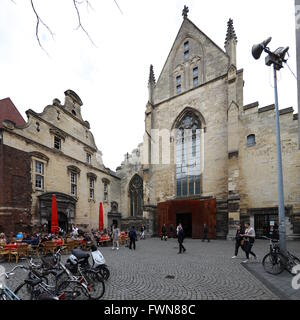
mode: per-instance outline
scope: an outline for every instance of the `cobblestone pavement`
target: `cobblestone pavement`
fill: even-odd
[[[280,298],[245,268],[240,263],[246,258],[241,250],[237,259],[231,259],[234,251],[234,241],[213,240],[209,243],[198,240],[186,239],[184,243],[187,250],[184,254],[178,254],[178,243],[176,239],[170,239],[163,241],[157,238],[149,238],[136,242],[137,247],[135,251],[123,246],[119,251],[113,250],[109,247],[101,247],[100,250],[103,254],[109,267],[111,275],[106,284],[104,299],[125,300],[159,299],[164,300],[186,300],[190,299],[203,300],[276,300]],[[268,250],[268,242],[263,240],[256,240],[254,250],[258,255],[258,261],[250,261],[249,264],[260,263],[263,256]],[[25,275],[24,271],[20,270],[6,283],[13,289],[17,286]],[[299,255],[300,251],[300,242],[288,242],[289,250]],[[15,265],[14,264],[2,263],[7,270]],[[67,256],[63,256],[64,261]]]

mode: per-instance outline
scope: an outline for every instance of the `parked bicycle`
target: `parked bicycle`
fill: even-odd
[[[20,298],[16,295],[15,295],[13,291],[3,283],[0,283],[0,300],[20,300]],[[3,275],[4,276],[7,278],[5,279],[9,279],[9,276],[14,274],[14,270],[18,267],[14,267],[10,272],[5,272],[0,274],[0,279]]]
[[[72,276],[69,270],[59,261],[57,265],[53,268],[43,269],[42,265],[37,265],[30,259],[28,267],[22,266],[25,271],[28,272],[27,277],[13,292],[22,300],[77,300],[91,299],[91,297],[87,285],[78,278]],[[55,276],[55,280],[54,284],[49,285],[47,277],[51,274]],[[62,277],[63,274],[67,274],[66,278]]]
[[[90,293],[93,299],[100,299],[104,295],[105,291],[105,286],[104,279],[101,272],[103,270],[94,268],[89,264],[89,260],[90,254],[79,249],[74,249],[69,257],[66,262],[65,266],[74,276],[78,276],[82,278],[89,287],[90,289]]]
[[[268,254],[266,254],[262,261],[263,266],[265,271],[271,274],[277,275],[278,274],[282,273],[285,269],[290,273],[294,275],[295,274],[293,271],[293,267],[299,264],[300,264],[300,259],[295,256],[288,251],[284,253],[280,251],[279,240],[272,239],[267,237],[263,237],[264,239],[268,239],[270,242],[270,250]]]
[[[88,260],[89,254],[79,249],[75,249],[72,251],[77,250],[83,256],[80,256],[80,263],[78,260],[72,253],[64,266],[61,262],[61,251],[60,249],[52,256],[42,257],[42,265],[44,272],[56,270],[56,271],[63,270],[64,272],[58,277],[57,281],[61,282],[66,281],[78,281],[87,288],[88,292],[88,296],[85,291],[85,295],[89,298],[87,299],[98,300],[103,296],[105,292],[105,285],[103,279],[100,272],[90,267],[86,262],[86,256]]]

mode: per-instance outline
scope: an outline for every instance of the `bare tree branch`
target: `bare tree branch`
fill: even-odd
[[[88,32],[86,31],[81,22],[81,18],[79,10],[77,5],[80,4],[85,3],[83,2],[90,3],[87,0],[79,2],[78,0],[73,0],[73,3],[77,13],[78,23],[78,25],[76,29],[77,31],[79,28],[83,30],[83,31],[87,36],[88,38],[95,47],[97,47],[91,38]]]
[[[51,30],[44,22],[40,17],[36,10],[34,5],[33,0],[29,0],[31,1],[31,5],[34,12],[36,16],[37,21],[36,26],[36,37],[39,45],[48,56],[49,56],[48,52],[45,50],[41,43],[39,36],[39,24],[41,23],[48,31],[51,35],[53,39],[54,38],[54,34]]]
[[[114,1],[121,13],[123,16],[123,13],[121,9],[116,0],[114,0]]]

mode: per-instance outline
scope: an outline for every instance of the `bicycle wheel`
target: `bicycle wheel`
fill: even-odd
[[[84,273],[84,275],[85,279],[86,279],[90,297],[93,300],[97,300],[101,298],[104,294],[105,290],[105,286],[104,281],[101,275],[97,272],[93,270],[86,270]]]
[[[294,267],[294,266],[299,265],[300,265],[300,259],[293,255],[289,253],[288,254],[288,259],[286,265],[286,267],[287,271],[293,275],[297,274],[297,272],[295,273],[292,271]]]
[[[20,299],[21,300],[33,300],[33,288],[31,286],[24,282],[23,282],[14,290],[14,294],[18,296]]]
[[[48,282],[49,282],[47,277],[43,275],[37,273],[37,271],[34,272],[34,273],[30,271],[28,275],[28,279],[34,280],[35,279],[39,278],[43,280],[43,282],[47,284],[48,286]]]
[[[275,255],[268,253],[263,259],[262,263],[265,271],[271,274],[276,275],[282,273],[285,267],[284,258],[281,254],[275,254]]]
[[[106,267],[104,267],[100,269],[100,273],[104,280],[108,280],[108,279],[110,276],[110,272],[108,268]]]
[[[86,300],[90,299],[89,291],[88,290],[86,286],[79,281],[75,280],[67,280],[60,283],[56,292],[57,296],[64,296],[64,300]]]

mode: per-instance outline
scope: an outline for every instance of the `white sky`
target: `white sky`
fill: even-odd
[[[83,32],[75,29],[78,25],[76,13],[71,0],[34,0],[36,7],[41,17],[55,34],[54,40],[40,24],[40,38],[50,57],[45,54],[38,45],[35,36],[36,21],[29,0],[14,0],[16,4],[9,0],[0,0],[0,99],[10,97],[26,120],[25,111],[30,108],[37,112],[42,112],[44,107],[57,97],[64,103],[64,90],[73,89],[83,100],[82,113],[84,120],[89,121],[98,147],[103,153],[104,164],[114,170],[123,160],[124,154],[133,150],[143,140],[144,126],[144,112],[148,97],[147,84],[150,64],[154,65],[157,80],[182,22],[182,10],[185,3],[189,8],[189,19],[223,49],[228,19],[233,17],[235,30],[238,38],[237,59],[238,68],[244,68],[244,104],[259,101],[261,107],[272,104],[274,99],[271,68],[264,65],[264,53],[259,61],[255,61],[251,55],[252,45],[272,36],[271,49],[275,49],[280,46],[290,46],[290,58],[288,62],[292,70],[296,73],[295,23],[294,0],[253,0],[249,1],[233,0],[219,1],[179,0],[117,0],[123,13],[119,11],[113,0],[89,0],[94,9],[87,11],[85,5],[80,6],[82,23],[98,47],[94,47]],[[293,106],[297,113],[297,82],[286,66],[280,73],[279,90],[279,99],[280,109]]]

